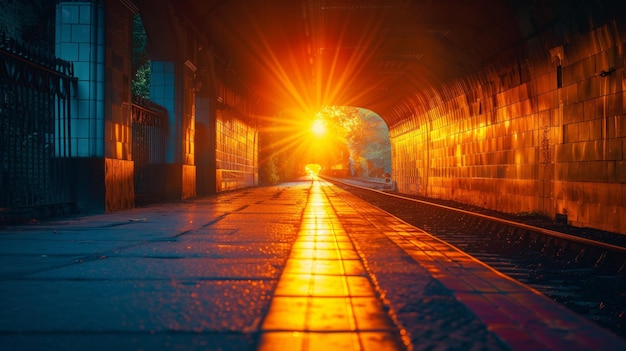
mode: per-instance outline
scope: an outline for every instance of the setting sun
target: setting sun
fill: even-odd
[[[312,128],[313,133],[318,136],[321,136],[325,134],[326,132],[326,127],[324,121],[320,119],[316,119],[313,123]]]

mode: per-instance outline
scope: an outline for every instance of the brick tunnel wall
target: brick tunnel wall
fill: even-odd
[[[453,200],[510,213],[541,212],[554,217],[558,214],[566,215],[571,225],[592,227],[626,234],[626,134],[624,56],[626,29],[624,25],[609,24],[528,60],[495,69],[489,66],[483,75],[490,78],[457,85],[465,87],[460,94],[436,103],[431,102],[428,108],[400,124],[390,128],[394,176],[401,192]]]

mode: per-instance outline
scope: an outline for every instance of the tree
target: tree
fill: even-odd
[[[345,143],[349,149],[353,174],[357,176],[382,176],[383,173],[391,171],[391,150],[388,129],[385,123],[380,116],[369,110],[346,106],[327,106],[320,111],[319,117],[325,119],[332,127],[338,138],[345,140]]]
[[[388,130],[383,120],[376,114],[368,110],[350,107],[327,106],[320,110],[313,121],[300,119],[297,113],[283,112],[275,117],[264,119],[260,130],[259,149],[260,183],[275,183],[290,180],[305,174],[305,165],[310,164],[319,164],[324,168],[323,173],[341,176],[349,175],[352,167],[352,174],[359,176],[379,176],[391,170],[391,154]],[[315,133],[315,121],[324,121],[326,133]]]
[[[147,51],[147,36],[140,15],[136,14],[133,21],[133,32],[132,63],[132,74],[133,78],[131,82],[131,88],[132,94],[145,98],[149,98],[150,94],[150,73],[151,73],[149,53]]]

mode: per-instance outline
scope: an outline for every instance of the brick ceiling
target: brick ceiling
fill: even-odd
[[[209,48],[237,74],[254,94],[285,109],[294,108],[314,109],[324,104],[357,106],[371,109],[379,114],[391,125],[401,120],[408,101],[423,102],[441,95],[441,87],[468,75],[502,58],[502,53],[513,50],[519,53],[512,60],[523,60],[520,43],[553,27],[568,10],[564,8],[583,4],[580,13],[585,13],[585,3],[612,3],[611,1],[559,0],[528,1],[524,0],[195,0],[169,0],[174,12],[206,37]]]

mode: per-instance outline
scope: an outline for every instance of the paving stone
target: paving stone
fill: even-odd
[[[408,346],[415,350],[528,350],[623,349],[624,341],[565,309],[534,291],[498,273],[420,229],[409,226],[344,191],[322,181],[308,181],[228,193],[207,198],[27,226],[13,227],[0,231],[0,343],[3,351],[58,349],[69,350],[324,350],[403,350]]]

